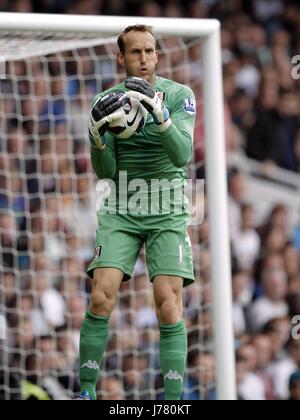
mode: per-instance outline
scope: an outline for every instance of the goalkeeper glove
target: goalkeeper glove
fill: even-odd
[[[166,130],[169,126],[171,122],[169,112],[167,108],[163,105],[163,101],[158,92],[156,92],[150,83],[144,79],[136,77],[129,77],[125,82],[125,87],[131,91],[127,93],[129,97],[133,97],[139,100],[140,102],[153,117],[154,121],[158,126],[159,130],[162,131]]]
[[[117,111],[122,107],[122,100],[124,96],[124,92],[120,91],[112,92],[100,98],[94,105],[91,111],[90,115],[89,134],[91,145],[95,148],[101,150],[105,149],[106,143],[104,134],[107,129],[109,124],[119,119],[122,113]]]

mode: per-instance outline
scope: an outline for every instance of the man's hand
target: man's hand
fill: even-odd
[[[120,91],[109,93],[103,97],[98,100],[93,107],[90,114],[89,135],[92,147],[102,150],[105,148],[105,138],[104,134],[108,127],[110,123],[120,118],[121,111],[117,112],[119,111],[122,105],[122,99],[125,93]]]
[[[171,123],[168,109],[163,105],[163,101],[159,94],[155,91],[151,84],[145,80],[141,78],[135,77],[129,77],[125,82],[125,87],[131,91],[127,93],[129,97],[133,97],[139,100],[140,102],[153,117],[154,121],[159,127],[162,131],[166,129]]]

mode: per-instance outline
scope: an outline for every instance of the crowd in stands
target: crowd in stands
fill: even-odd
[[[78,390],[78,352],[80,327],[91,289],[91,281],[84,272],[93,255],[97,220],[95,208],[95,180],[89,158],[89,146],[86,130],[91,97],[121,79],[124,75],[115,62],[115,45],[105,45],[37,58],[7,63],[8,78],[0,83],[0,318],[4,317],[7,329],[6,340],[0,340],[0,399],[67,399]],[[201,18],[217,17],[222,23],[222,50],[224,82],[226,138],[228,161],[233,153],[259,161],[267,174],[275,173],[277,166],[298,174],[300,167],[300,68],[300,6],[298,1],[285,0],[222,1],[212,0],[112,1],[96,0],[0,0],[0,11],[52,13],[129,15]],[[256,223],[256,205],[246,202],[248,176],[228,163],[228,178],[232,264],[233,307],[238,397],[242,400],[300,400],[300,305],[300,231],[289,219],[289,210],[279,197],[263,223]],[[163,399],[159,357],[159,339],[150,283],[142,254],[131,281],[123,284],[118,305],[111,319],[111,334],[99,387],[99,399]],[[184,400],[216,399],[211,296],[209,240],[209,221],[206,213],[204,224],[191,228],[197,281],[186,289],[184,298],[186,324],[189,336],[189,351]],[[195,143],[195,159],[192,171],[196,168],[198,177],[203,177],[204,143],[201,89],[201,43],[192,40],[169,38],[160,42],[160,74],[191,85],[199,99]]]

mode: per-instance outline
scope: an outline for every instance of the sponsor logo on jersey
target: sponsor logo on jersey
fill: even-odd
[[[174,381],[180,380],[183,384],[183,379],[181,375],[175,370],[170,370],[165,376],[165,380],[167,379],[172,380],[176,380]]]
[[[196,112],[196,106],[194,98],[188,97],[184,100],[184,105],[183,107],[185,112],[186,112],[191,115],[194,115]]]
[[[95,249],[94,260],[96,260],[100,258],[101,254],[102,248],[101,246],[97,246]]]
[[[99,371],[100,369],[99,364],[95,361],[93,361],[89,360],[88,362],[83,364],[81,367],[81,369],[86,368],[92,370],[97,370]]]

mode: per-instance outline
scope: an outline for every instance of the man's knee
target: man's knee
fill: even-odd
[[[159,306],[157,306],[157,311],[158,319],[161,324],[174,324],[178,322],[182,319],[183,314],[182,313],[182,305],[175,296],[173,297],[167,298],[163,300]]]
[[[96,270],[94,274],[93,287],[92,291],[90,309],[93,314],[100,316],[110,316],[116,304],[117,296],[121,281],[122,281],[122,274],[115,271],[116,270],[111,270]]]
[[[110,293],[106,291],[102,290],[97,290],[97,289],[92,292],[91,299],[91,312],[99,316],[110,316],[115,306],[116,298],[116,297],[110,295]]]
[[[156,306],[156,310],[159,323],[164,324],[173,324],[177,323],[182,319],[183,315],[182,292],[183,279],[177,277],[161,276],[157,276],[154,280],[154,294]]]

